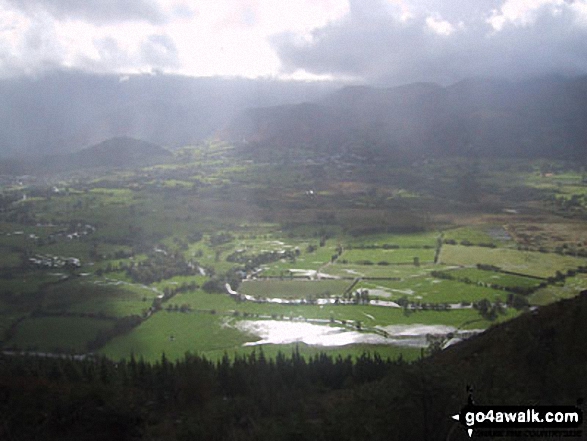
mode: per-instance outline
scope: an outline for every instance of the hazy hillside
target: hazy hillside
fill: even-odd
[[[339,88],[338,84],[322,83],[284,82],[264,80],[193,78],[165,75],[138,75],[129,77],[91,75],[72,72],[55,72],[37,79],[4,80],[0,82],[0,156],[47,155],[75,151],[113,137],[128,136],[170,147],[182,146],[213,136],[275,148],[315,149],[332,153],[410,153],[414,155],[475,153],[485,155],[551,156],[565,158],[583,158],[587,139],[587,81],[585,77],[570,79],[553,78],[518,82],[484,79],[468,79],[445,88],[431,83],[418,83],[384,89],[362,86]]]
[[[172,153],[158,145],[128,137],[118,137],[110,139],[67,156],[63,155],[56,157],[58,162],[59,158],[64,158],[64,162],[73,167],[78,167],[82,168],[91,167],[113,167],[134,166],[148,163],[159,160],[159,161],[171,156]]]
[[[336,84],[212,78],[195,78],[167,75],[137,75],[122,77],[115,75],[96,75],[61,71],[37,78],[24,78],[0,81],[0,156],[39,154],[43,155],[75,151],[113,137],[128,136],[171,147],[186,145],[211,136],[218,128],[223,126],[239,112],[246,108],[294,103],[315,99],[325,92],[334,90]]]
[[[514,82],[486,79],[466,80],[445,88],[431,83],[418,83],[394,88],[348,87],[334,93],[315,103],[248,110],[235,119],[225,132],[226,136],[235,140],[245,140],[271,148],[297,148],[304,145],[332,151],[362,153],[366,149],[374,149],[380,152],[402,152],[417,155],[474,154],[492,156],[542,156],[572,159],[584,157],[587,146],[587,77],[566,80],[555,78]]]
[[[0,159],[0,173],[17,175],[24,174],[50,173],[100,167],[107,168],[119,168],[143,166],[151,164],[164,162],[172,156],[171,152],[158,145],[129,137],[116,137],[104,141],[76,152],[59,154],[30,158]]]

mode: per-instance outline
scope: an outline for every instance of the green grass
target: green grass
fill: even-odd
[[[424,275],[437,268],[430,265],[422,265],[419,267],[412,265],[390,265],[386,266],[378,265],[356,265],[336,263],[322,269],[322,272],[334,276],[348,278],[364,277],[381,278],[397,278]]]
[[[4,341],[7,335],[5,333],[11,326],[14,322],[24,315],[21,313],[7,311],[2,302],[0,300],[0,307],[2,312],[0,312],[0,342]]]
[[[17,327],[15,336],[7,342],[6,347],[16,347],[22,350],[31,350],[45,352],[51,352],[62,351],[80,353],[86,352],[86,344],[95,338],[99,332],[110,329],[113,325],[112,321],[101,320],[88,318],[68,317],[41,317],[27,319],[20,323]]]
[[[133,261],[144,259],[151,248],[162,243],[174,251],[195,232],[203,233],[203,239],[181,250],[187,258],[214,269],[218,276],[238,265],[225,260],[236,249],[251,257],[264,252],[298,248],[300,253],[294,262],[284,259],[268,264],[261,275],[284,276],[284,280],[244,281],[239,291],[258,297],[296,298],[340,294],[358,277],[364,278],[356,288],[376,289],[383,299],[396,300],[404,296],[415,301],[434,303],[505,299],[505,292],[461,282],[435,279],[429,273],[446,267],[431,264],[440,232],[432,231],[416,234],[378,234],[353,237],[342,231],[361,231],[363,227],[386,227],[415,220],[431,200],[425,188],[417,190],[422,197],[411,198],[415,189],[405,188],[405,198],[385,199],[400,187],[385,183],[390,170],[381,171],[380,202],[360,197],[339,202],[334,182],[322,185],[332,177],[339,179],[339,170],[326,166],[324,176],[311,176],[305,165],[295,165],[285,174],[281,166],[238,163],[224,154],[233,147],[220,144],[187,149],[181,163],[158,165],[142,171],[115,172],[89,180],[90,185],[115,186],[119,188],[97,188],[86,192],[72,183],[69,196],[63,193],[48,199],[30,200],[13,208],[28,207],[39,222],[56,222],[56,227],[25,226],[0,220],[0,268],[18,266],[22,251],[81,258],[84,267],[79,272],[93,272],[108,265],[105,260],[88,267],[90,249],[96,242],[98,255],[134,248],[139,253]],[[286,305],[237,302],[225,294],[208,294],[197,290],[178,294],[164,303],[163,309],[127,335],[116,338],[103,351],[115,358],[134,353],[156,361],[164,350],[170,358],[181,358],[186,351],[199,352],[212,357],[255,350],[240,345],[251,338],[223,325],[223,320],[285,318],[361,321],[365,327],[399,324],[443,324],[484,328],[491,325],[472,310],[406,312],[402,310],[371,305]],[[14,320],[40,307],[46,311],[102,314],[118,317],[143,313],[159,291],[194,281],[200,286],[209,278],[177,276],[146,287],[133,283],[123,271],[56,283],[59,270],[31,271],[16,274],[14,279],[0,280],[0,292],[10,291],[17,294],[0,297],[0,330],[6,330]],[[502,220],[495,220],[493,224],[476,224],[452,229],[443,222],[444,240],[497,244],[497,249],[443,245],[440,261],[447,265],[472,266],[485,263],[530,276],[547,277],[587,263],[587,259],[513,250],[514,241],[498,239]],[[16,338],[23,346],[51,350],[63,341],[69,349],[80,351],[100,326],[113,324],[104,320],[52,318],[29,318],[19,326]],[[559,197],[587,192],[586,187],[577,184],[578,174],[557,174],[554,180],[527,176],[516,168],[507,169],[509,162],[496,164],[493,160],[483,164],[480,181],[507,197],[506,189],[537,184]],[[463,267],[450,273],[476,282],[493,283],[508,287],[537,285],[536,279]],[[586,286],[584,275],[568,278],[564,286],[550,286],[529,297],[532,304],[544,304],[574,295]],[[73,221],[92,224],[98,230],[83,239],[70,241],[58,237],[56,244],[41,246],[27,236],[32,233],[44,239],[51,233],[62,230]],[[452,159],[450,164],[442,160],[417,171],[401,171],[421,180],[430,171],[436,185],[450,185],[461,172]],[[409,353],[409,349],[386,346],[354,345],[343,348],[319,348],[300,345],[305,355],[321,352],[358,355],[365,350],[397,355]],[[289,280],[288,269],[317,270],[346,280]],[[213,248],[208,238],[219,231],[229,232],[235,240]],[[256,207],[255,192],[271,186],[268,206]],[[384,208],[357,209],[361,203],[399,207],[393,215]],[[291,352],[293,345],[265,346],[266,353]],[[321,207],[304,197],[305,189],[315,187]],[[164,309],[187,304],[194,310],[190,313],[168,312]],[[330,263],[339,243],[345,251],[337,263]],[[113,278],[125,283],[104,286],[92,283]],[[316,216],[332,212],[332,225]],[[576,242],[581,239],[581,223],[576,222]],[[197,180],[208,184],[186,192]],[[317,246],[324,235],[330,236],[324,247]],[[131,263],[129,259],[112,259],[110,263]],[[501,321],[517,315],[510,309]],[[568,232],[569,223],[561,223],[561,231]],[[420,267],[413,266],[413,257],[419,257]],[[399,249],[384,249],[384,245],[396,245]],[[528,219],[529,226],[537,227],[536,221]],[[548,229],[542,235],[555,237]],[[309,254],[309,244],[318,247]],[[429,212],[432,220],[440,212]],[[401,280],[374,280],[368,278],[384,278]],[[373,265],[357,264],[369,260]],[[521,162],[513,167],[529,166]],[[412,350],[410,357],[420,355]]]
[[[335,247],[326,246],[324,247],[319,247],[313,252],[302,252],[300,256],[293,262],[285,259],[275,262],[267,264],[263,266],[263,276],[280,276],[287,273],[288,270],[298,269],[305,270],[317,270],[330,261],[332,256],[335,252]],[[318,246],[317,242],[313,245]]]
[[[28,294],[32,294],[39,290],[43,284],[56,282],[61,276],[59,271],[36,271],[32,270],[24,273],[15,274],[13,278],[7,279],[0,279],[0,291],[9,291],[15,294],[23,295]]]
[[[217,293],[212,294],[206,293],[200,290],[188,292],[179,293],[165,303],[165,308],[167,304],[176,305],[181,305],[186,304],[195,310],[207,311],[214,310],[225,313],[234,310],[237,304],[229,295]]]
[[[537,279],[491,271],[486,271],[475,268],[463,268],[446,272],[459,280],[468,279],[475,283],[479,282],[498,285],[508,288],[510,287],[533,288],[539,285],[541,281]]]
[[[28,240],[30,234],[34,234],[42,237],[48,234],[56,232],[59,228],[55,226],[46,226],[24,225],[14,222],[10,222],[0,221],[0,239],[4,237],[17,237]],[[17,231],[21,231],[24,234],[14,236],[12,234]]]
[[[289,270],[313,270],[316,271],[326,263],[325,261],[317,260],[312,260],[302,257],[293,262],[289,261],[280,261],[267,264],[262,266],[262,276],[271,277],[289,276]],[[296,275],[294,271],[293,276],[296,277],[306,277],[302,275]]]
[[[474,247],[443,245],[440,256],[440,262],[449,265],[458,265],[469,266],[477,264],[485,264],[497,266],[503,270],[530,276],[546,278],[555,275],[556,271],[564,271],[587,264],[587,259],[578,258],[550,253],[544,253],[513,250],[513,249]]]
[[[314,297],[324,298],[336,295],[342,295],[346,289],[350,286],[350,282],[341,280],[322,280],[318,281],[298,280],[286,280],[282,281],[276,280],[257,280],[255,281],[244,281],[239,288],[239,292],[261,298],[281,298],[288,299]]]
[[[83,266],[89,259],[90,243],[85,241],[77,240],[63,240],[53,244],[48,245],[38,248],[38,254],[65,257],[74,257],[79,258]]]
[[[186,352],[197,353],[214,359],[222,357],[225,352],[229,355],[247,353],[253,349],[241,346],[246,342],[253,341],[251,336],[242,333],[226,324],[235,318],[218,313],[185,313],[160,311],[128,334],[114,339],[99,352],[113,359],[127,358],[131,355],[153,361],[160,359],[162,352],[170,359],[180,359]],[[280,310],[295,314],[304,311],[307,318],[327,318],[331,316],[335,318],[362,322],[364,326],[382,326],[400,324],[438,324],[471,329],[485,328],[492,323],[482,319],[475,310],[456,310],[448,312],[422,311],[406,315],[401,310],[371,306],[321,308],[317,307],[303,307],[291,308],[282,306]],[[343,354],[358,355],[366,350],[377,351],[389,354],[394,357],[404,352],[413,358],[420,352],[410,349],[363,345],[352,345],[341,348],[310,347],[306,353],[313,354],[324,351]],[[275,306],[247,303],[239,304],[242,319],[254,320],[253,311],[268,314],[271,310],[278,311]],[[275,353],[280,350],[287,353],[295,345],[270,345],[263,349]],[[509,311],[506,315],[500,316],[496,322],[512,318],[516,315],[516,311]],[[242,316],[243,310],[249,310],[249,317]]]
[[[108,316],[121,317],[129,315],[139,315],[150,306],[155,293],[147,289],[141,289],[135,286],[124,285],[120,286],[106,285],[97,285],[90,282],[81,282],[74,280],[49,286],[44,289],[43,309],[52,312],[65,312],[103,314]],[[148,299],[143,302],[143,298]]]
[[[188,181],[180,180],[168,179],[168,180],[163,181],[162,186],[166,188],[178,188],[189,189],[193,188],[193,183]]]
[[[427,233],[411,234],[378,234],[356,237],[351,237],[345,238],[344,242],[352,247],[369,246],[381,247],[384,245],[396,245],[403,248],[417,248],[427,246],[434,247],[436,246],[439,233],[435,232],[425,232]]]
[[[417,277],[415,278],[410,278],[399,281],[363,281],[359,283],[357,288],[366,288],[371,289],[384,290],[389,293],[389,297],[383,295],[382,297],[396,300],[402,297],[407,297],[409,301],[432,303],[460,303],[461,301],[474,302],[481,300],[485,298],[491,301],[499,300],[506,301],[506,294],[502,291],[480,286],[462,283],[457,281],[441,279],[436,279],[432,277]]]
[[[176,312],[161,311],[150,318],[128,334],[114,339],[105,346],[100,352],[111,358],[116,360],[130,357],[131,353],[138,357],[142,357],[146,360],[153,361],[160,359],[162,352],[170,359],[180,359],[188,352],[205,355],[209,352],[225,351],[232,352],[248,340],[248,337],[237,330],[223,325],[223,316],[206,313],[195,313],[187,314]]]
[[[587,186],[583,185],[579,186],[567,185],[564,186],[559,189],[562,193],[568,196],[576,195],[587,196]]]
[[[497,225],[488,225],[480,227],[462,227],[444,231],[444,240],[454,240],[459,243],[462,241],[467,241],[474,244],[487,244],[491,243],[497,246],[503,246],[507,244],[512,244],[513,240],[502,240],[497,238],[505,234],[505,232],[501,226]]]
[[[550,285],[544,288],[538,290],[528,297],[529,303],[532,305],[536,305],[540,306],[555,302],[562,299],[571,298],[577,295],[582,291],[587,289],[587,274],[579,274],[576,276],[567,278],[564,284],[560,284]]]
[[[24,234],[16,235],[12,233],[9,233],[4,235],[0,235],[0,245],[4,248],[8,249],[12,248],[16,250],[23,250],[34,246],[34,242],[30,239]],[[22,227],[20,230],[12,230],[15,231],[23,231]]]
[[[352,321],[360,321],[370,326],[379,325],[383,326],[397,324],[412,324],[416,323],[429,324],[444,324],[454,326],[458,326],[467,321],[479,319],[477,311],[470,309],[464,309],[448,311],[419,311],[409,316],[405,315],[401,309],[370,305],[327,305],[323,306],[307,305],[285,305],[263,304],[245,302],[237,305],[234,309],[238,311],[240,317],[244,317],[246,312],[248,318],[253,318],[257,315],[262,316],[290,317],[312,319],[330,319]],[[480,325],[477,327],[487,327],[490,323],[485,321],[484,325]]]
[[[151,305],[151,301],[121,299],[115,300],[91,299],[86,301],[72,305],[68,310],[69,312],[78,313],[89,313],[119,318],[131,315],[143,315]]]
[[[163,280],[159,282],[155,282],[149,285],[155,288],[162,292],[166,288],[177,288],[184,284],[189,284],[195,282],[199,286],[203,285],[209,278],[205,276],[198,275],[196,276],[175,276],[171,278]]]
[[[235,249],[245,250],[246,255],[251,255],[258,254],[263,252],[272,251],[290,250],[298,247],[302,252],[310,243],[306,241],[297,241],[285,240],[280,237],[273,239],[263,236],[255,238],[249,238],[235,239],[234,244]]]
[[[413,264],[415,256],[419,259],[420,263],[431,263],[434,261],[435,249],[401,248],[399,249],[357,249],[345,250],[339,258],[340,260],[355,264],[363,262],[370,262],[374,264],[381,262],[385,262],[391,264]]]
[[[122,203],[127,202],[132,200],[132,191],[122,188],[101,188],[97,187],[90,190],[90,194],[95,195],[100,195],[107,196],[110,203]]]
[[[4,269],[6,268],[15,267],[19,265],[21,261],[21,253],[10,251],[8,248],[2,247],[0,249],[0,268]]]

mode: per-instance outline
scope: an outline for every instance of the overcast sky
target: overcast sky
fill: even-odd
[[[515,78],[556,73],[573,75],[587,73],[587,0],[215,0],[0,0],[0,77],[35,75],[56,68],[75,68],[91,72],[123,74],[158,71],[196,76],[230,76],[323,79],[345,79],[369,83],[394,85],[416,81],[431,81],[448,84],[469,76],[495,76]]]

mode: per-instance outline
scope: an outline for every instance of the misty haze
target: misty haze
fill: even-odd
[[[317,440],[465,440],[473,436],[491,439],[515,436],[584,438],[582,415],[587,384],[587,0],[485,0],[473,2],[406,0],[237,1],[136,0],[128,1],[0,0],[0,439]],[[504,426],[488,413],[467,426],[459,413],[488,406],[518,406],[523,409],[565,409],[580,416],[574,423]]]

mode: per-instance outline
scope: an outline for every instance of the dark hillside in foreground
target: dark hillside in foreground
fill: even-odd
[[[431,359],[430,363],[436,366],[442,365],[467,375],[470,382],[478,385],[478,401],[482,401],[539,402],[546,404],[574,404],[575,399],[587,397],[587,291],[583,291],[579,297],[560,301],[536,311],[527,313],[514,320],[502,323],[488,330],[477,338],[467,341],[460,345],[449,348]]]
[[[339,397],[334,419],[338,421],[336,436],[342,439],[360,439],[366,428],[374,435],[368,439],[423,439],[444,440],[452,429],[451,441],[470,439],[461,426],[450,418],[467,403],[467,387],[472,386],[476,405],[576,405],[587,396],[587,292],[583,292],[578,298],[561,301],[496,326],[479,335],[387,376],[383,380],[356,388],[353,393],[337,392],[332,395]],[[585,423],[582,436],[587,436]],[[587,410],[582,403],[583,414]]]
[[[194,356],[174,364],[164,359],[154,365],[135,360],[114,364],[104,359],[81,361],[0,356],[0,408],[3,420],[0,430],[1,439],[63,439],[90,440],[111,437],[122,440],[139,439],[183,440],[194,439],[254,439],[419,440],[469,439],[464,430],[449,418],[467,403],[466,385],[473,386],[476,404],[541,405],[573,405],[587,393],[587,350],[584,343],[587,337],[587,294],[584,290],[581,296],[554,304],[492,328],[483,334],[416,363],[386,362],[376,357],[365,356],[356,360],[318,356],[306,361],[297,354],[268,361],[261,353],[231,362],[227,359],[215,364]]]
[[[583,160],[587,153],[587,77],[571,79],[549,78],[514,82],[486,79],[465,80],[448,87],[425,83],[417,83],[394,88],[347,87],[313,104],[302,104],[249,110],[241,115],[223,132],[227,138],[238,141],[245,140],[262,149],[317,149],[323,153],[386,154],[393,153],[416,157],[432,155],[469,155],[495,157],[546,157],[562,159]]]

